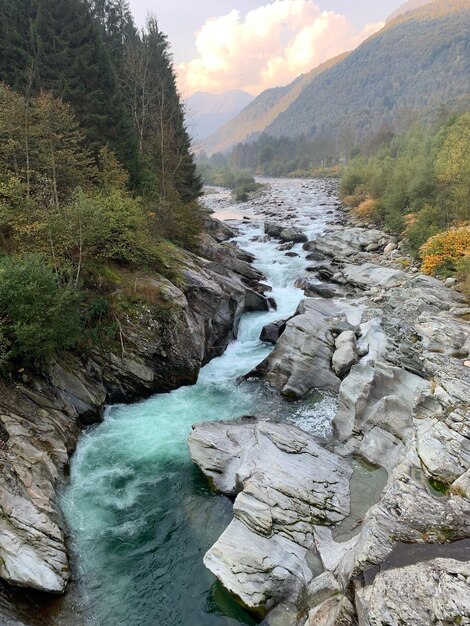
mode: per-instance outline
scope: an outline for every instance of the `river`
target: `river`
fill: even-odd
[[[302,291],[292,286],[296,276],[307,263],[300,245],[295,246],[298,257],[286,257],[274,240],[264,241],[262,213],[268,210],[296,213],[289,223],[298,225],[311,237],[318,235],[334,217],[334,199],[326,195],[323,184],[314,181],[272,180],[263,199],[241,205],[229,203],[227,192],[220,191],[206,196],[205,203],[221,218],[229,218],[239,229],[238,244],[256,255],[255,266],[266,275],[278,307],[277,311],[244,314],[238,336],[222,356],[213,360],[203,368],[196,384],[134,404],[108,407],[103,422],[83,433],[72,462],[70,483],[62,497],[62,506],[71,532],[81,612],[89,626],[222,626],[257,623],[239,607],[203,566],[202,557],[232,518],[232,504],[226,497],[211,495],[205,480],[191,462],[186,442],[193,423],[204,420],[229,419],[248,414],[261,414],[291,421],[320,435],[329,431],[335,400],[315,395],[300,403],[287,403],[260,382],[237,383],[237,377],[255,367],[273,348],[259,341],[260,330],[266,323],[292,314],[303,297]]]

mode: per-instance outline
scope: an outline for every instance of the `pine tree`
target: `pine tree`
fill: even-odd
[[[128,52],[131,56],[131,64],[128,68],[128,74],[133,78],[128,87],[134,99],[133,119],[137,125],[140,138],[140,150],[149,168],[159,194],[164,200],[173,189],[183,202],[188,202],[200,196],[201,183],[196,171],[188,134],[185,127],[184,113],[176,85],[176,80],[166,36],[159,29],[155,17],[149,17],[141,42],[135,42]]]
[[[37,51],[37,65],[38,87],[49,90],[72,104],[93,150],[97,153],[102,143],[107,143],[130,172],[132,177],[137,177],[137,158],[135,138],[132,127],[118,83],[117,76],[98,25],[94,20],[87,6],[80,0],[37,0],[39,5],[34,34]]]

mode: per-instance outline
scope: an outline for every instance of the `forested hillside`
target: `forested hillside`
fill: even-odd
[[[352,213],[365,223],[376,223],[403,237],[409,252],[423,261],[423,268],[425,272],[446,277],[458,272],[462,278],[464,290],[470,292],[470,111],[430,128],[416,122],[405,134],[385,138],[372,154],[358,156],[350,162],[341,180],[341,192],[344,203],[352,208]]]
[[[268,105],[270,109],[263,114],[265,122],[254,127],[247,116],[249,110],[253,111],[266,100],[268,92],[263,93],[231,123],[210,139],[207,146],[209,152],[226,149],[232,145],[262,132],[277,137],[297,137],[333,139],[343,136],[344,152],[341,156],[347,156],[347,149],[376,132],[385,124],[404,129],[417,118],[434,120],[433,116],[439,105],[445,105],[449,111],[462,111],[470,101],[470,0],[439,0],[400,16],[346,57],[304,83],[300,93],[285,107],[275,109],[279,99]],[[344,139],[349,136],[349,147]],[[283,89],[289,94],[289,87]]]
[[[0,215],[0,365],[16,359],[34,362],[59,349],[100,336],[112,337],[118,325],[117,309],[127,306],[122,273],[148,268],[163,273],[173,272],[175,254],[172,243],[193,247],[200,228],[201,210],[195,201],[202,186],[197,177],[166,38],[159,29],[155,18],[149,18],[145,30],[137,31],[125,0],[5,0],[0,7]],[[120,284],[122,293],[116,301],[116,287]]]

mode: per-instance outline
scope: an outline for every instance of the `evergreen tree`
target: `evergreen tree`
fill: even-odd
[[[201,186],[192,155],[189,136],[186,130],[183,109],[176,85],[176,79],[166,36],[159,29],[155,17],[148,17],[146,28],[142,38],[144,59],[142,68],[150,84],[144,87],[150,92],[146,99],[148,109],[143,133],[144,140],[142,147],[145,159],[150,165],[154,174],[159,180],[159,190],[164,200],[172,187],[184,202],[188,202],[200,196]]]
[[[51,91],[72,104],[90,143],[90,147],[97,153],[102,143],[107,143],[130,172],[133,177],[137,177],[137,157],[135,139],[132,127],[118,83],[117,76],[98,25],[94,20],[86,4],[80,0],[39,0],[35,34],[37,52],[37,65],[38,87]]]

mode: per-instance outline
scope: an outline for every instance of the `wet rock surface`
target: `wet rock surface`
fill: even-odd
[[[299,276],[297,285],[308,295],[279,336],[270,328],[275,337],[274,351],[247,376],[260,377],[286,397],[296,400],[321,389],[338,394],[339,407],[333,423],[334,435],[326,446],[335,459],[358,458],[386,471],[389,477],[371,499],[360,516],[334,523],[311,521],[312,536],[303,532],[301,541],[293,534],[298,571],[304,580],[303,591],[288,572],[272,569],[273,588],[260,571],[260,564],[278,550],[266,538],[269,517],[261,507],[253,506],[245,518],[235,510],[234,528],[229,527],[206,559],[209,566],[229,589],[238,584],[236,594],[249,606],[271,610],[274,596],[280,600],[277,608],[267,615],[265,624],[321,625],[443,624],[470,623],[467,602],[470,592],[467,556],[458,563],[452,544],[470,538],[470,411],[469,324],[470,308],[451,282],[445,283],[420,274],[412,262],[404,256],[396,239],[378,230],[355,225],[340,217],[328,232],[303,246],[311,266]],[[401,545],[443,547],[439,559],[408,564],[395,563],[393,569],[382,572],[368,583],[362,574],[385,563]],[[287,209],[267,207],[260,200],[258,212],[276,223],[266,226],[266,234],[276,238],[289,221]],[[248,522],[250,527],[249,549],[237,554],[235,536],[241,543]],[[252,443],[240,443],[234,469]],[[259,490],[268,489],[273,477],[261,474]],[[233,576],[239,570],[257,572],[252,579]],[[321,470],[321,463],[312,463],[311,478]],[[367,480],[375,480],[373,470],[360,488],[367,493]],[[300,216],[291,223],[302,231],[303,223]],[[305,536],[313,539],[302,557]],[[309,479],[299,472],[296,485]],[[245,602],[249,597],[258,599],[252,604]],[[351,496],[354,481],[348,481]]]

